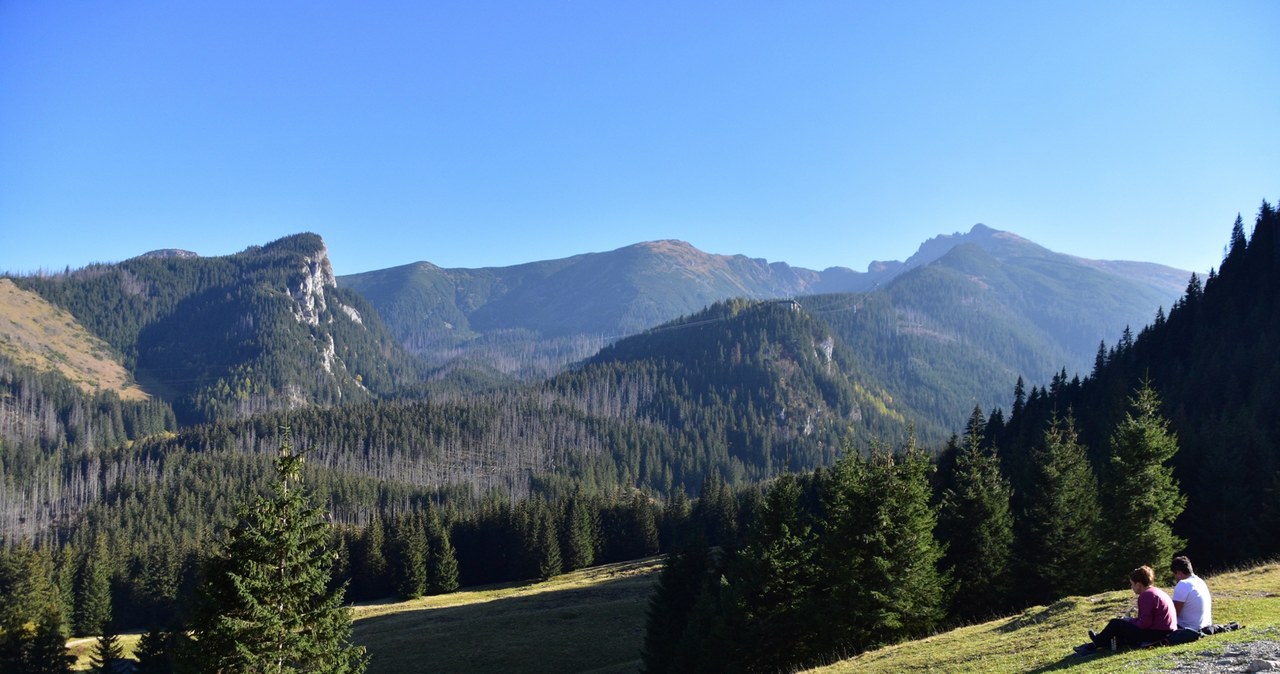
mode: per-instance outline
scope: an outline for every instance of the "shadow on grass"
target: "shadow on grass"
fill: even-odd
[[[637,670],[647,605],[655,580],[650,575],[605,581],[590,585],[450,607],[416,609],[362,619],[354,624],[354,641],[367,648],[371,659],[368,674],[393,674],[428,671],[467,672],[515,671],[535,673],[608,672],[633,672]]]

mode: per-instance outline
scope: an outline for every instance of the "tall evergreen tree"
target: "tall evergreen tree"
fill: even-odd
[[[555,514],[549,505],[544,504],[535,511],[535,519],[533,525],[535,529],[536,552],[538,577],[542,579],[550,579],[562,573],[563,565],[560,542]]]
[[[671,672],[694,671],[686,664],[692,659],[689,654],[699,652],[703,646],[698,627],[690,624],[706,617],[695,615],[695,610],[705,594],[718,592],[723,563],[723,554],[708,547],[703,540],[690,541],[680,550],[669,554],[650,600],[646,616],[646,629],[641,652],[643,673],[654,674]]]
[[[428,512],[427,518],[429,551],[428,562],[428,592],[433,595],[454,592],[459,586],[459,568],[455,549],[450,539],[448,528],[442,522],[437,512],[433,509]]]
[[[326,549],[327,525],[320,509],[311,504],[300,483],[303,457],[292,450],[286,429],[276,466],[277,476],[270,497],[260,497],[242,511],[222,554],[211,563],[200,593],[201,604],[192,621],[193,645],[185,664],[199,672],[262,672],[279,674],[323,671],[337,674],[362,673],[367,663],[362,648],[351,645],[351,616],[342,605],[343,588],[333,590],[328,587],[331,560]]]
[[[597,511],[592,508],[589,500],[577,490],[568,500],[565,507],[562,541],[563,562],[566,569],[571,570],[588,567],[594,563],[600,535]]]
[[[934,537],[937,515],[931,500],[929,459],[912,438],[898,455],[881,446],[872,447],[869,459],[863,461],[849,445],[824,488],[821,540],[820,631],[816,642],[822,650],[860,650],[928,632],[940,623],[945,613],[945,576],[938,568],[943,552]]]
[[[139,640],[134,654],[138,661],[138,674],[172,674],[173,670],[170,651],[172,639],[170,634],[157,628],[153,628],[144,633]]]
[[[29,542],[25,541],[10,550],[0,549],[0,616],[0,671],[20,673],[49,672],[68,672],[74,657],[68,655],[62,628],[62,615],[57,589],[51,581],[52,564],[47,555],[32,548]]]
[[[401,598],[410,599],[420,597],[426,592],[428,583],[427,557],[428,553],[428,543],[419,516],[406,513],[392,521],[388,560],[388,565],[396,591]]]
[[[71,672],[71,666],[76,662],[76,657],[70,654],[63,629],[61,612],[49,607],[37,624],[34,637],[24,650],[22,658],[24,669],[3,669],[2,671],[24,672],[28,674],[65,674]]]
[[[1021,569],[1018,575],[1024,581],[1019,593],[1024,602],[1044,603],[1065,595],[1087,594],[1096,590],[1100,581],[1098,534],[1101,516],[1097,482],[1087,457],[1087,450],[1079,441],[1073,417],[1062,418],[1053,417],[1044,432],[1042,441],[1033,452],[1036,488],[1026,495],[1026,511],[1021,519],[1019,555]]]
[[[364,529],[353,554],[352,588],[351,593],[353,600],[365,600],[381,598],[391,593],[390,572],[386,557],[386,538],[383,520],[375,516]]]
[[[114,662],[124,657],[124,651],[117,632],[113,625],[109,622],[104,622],[98,630],[99,634],[95,642],[91,657],[91,670],[97,674],[111,674]]]
[[[869,460],[865,496],[872,508],[872,517],[863,538],[865,564],[860,574],[870,589],[867,605],[861,608],[872,615],[871,644],[888,643],[929,632],[939,624],[945,613],[945,576],[938,568],[943,552],[934,537],[937,514],[931,503],[929,472],[932,464],[912,437],[898,455],[883,449],[874,450]]]
[[[100,537],[82,560],[76,584],[75,633],[83,636],[95,634],[101,625],[111,620],[112,614],[110,577],[107,547],[104,539]]]
[[[769,489],[750,526],[744,547],[732,560],[729,573],[730,597],[726,608],[736,614],[730,617],[737,629],[733,630],[741,660],[757,670],[772,671],[807,661],[814,655],[812,636],[816,630],[812,622],[813,594],[816,588],[816,540],[809,518],[801,509],[801,487],[795,477],[788,474],[778,478]]]
[[[1113,431],[1110,442],[1110,460],[1104,485],[1104,501],[1107,506],[1103,529],[1109,547],[1107,576],[1118,576],[1128,570],[1143,565],[1164,570],[1168,561],[1185,543],[1173,534],[1172,525],[1185,508],[1186,498],[1181,493],[1168,463],[1178,451],[1178,440],[1168,429],[1168,423],[1160,413],[1160,399],[1149,381],[1145,381],[1130,401],[1130,410]]]
[[[963,442],[956,455],[952,486],[943,494],[938,523],[939,541],[947,548],[942,565],[950,571],[952,582],[952,616],[961,619],[989,616],[1009,607],[1009,583],[1013,541],[1013,519],[1010,508],[1011,491],[1007,480],[1003,477],[995,450],[983,448],[983,431],[986,424],[981,409],[974,407]]]

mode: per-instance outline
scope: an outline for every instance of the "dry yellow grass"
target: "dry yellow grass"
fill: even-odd
[[[37,294],[18,288],[10,279],[0,279],[0,352],[17,363],[42,371],[57,370],[85,391],[113,390],[124,400],[146,400],[149,396],[132,382],[128,372],[113,355],[110,347],[83,327],[67,312],[49,303]]]

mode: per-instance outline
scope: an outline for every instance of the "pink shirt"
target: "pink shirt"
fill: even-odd
[[[1138,628],[1173,632],[1176,628],[1176,611],[1169,596],[1161,589],[1154,587],[1149,587],[1137,596],[1138,612],[1138,617],[1131,620]]]

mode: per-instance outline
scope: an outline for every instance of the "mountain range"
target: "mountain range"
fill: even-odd
[[[462,369],[499,376],[546,376],[591,355],[610,342],[694,312],[714,302],[731,298],[780,299],[817,295],[849,295],[836,304],[887,302],[892,331],[906,341],[935,337],[965,343],[965,334],[1008,331],[1004,353],[992,354],[1001,377],[1045,380],[1063,366],[1073,371],[1090,367],[1100,340],[1117,340],[1125,327],[1146,325],[1160,306],[1168,307],[1184,290],[1190,273],[1152,263],[1090,260],[1052,252],[1016,235],[977,224],[969,232],[932,237],[905,261],[873,262],[865,273],[839,267],[816,271],[746,257],[709,254],[680,241],[645,242],[612,251],[512,266],[475,269],[446,269],[424,262],[337,278],[340,286],[356,290],[376,308],[397,340],[439,373]]]
[[[760,259],[706,253],[680,241],[646,242],[611,251],[505,267],[447,270],[425,262],[335,278],[321,237],[298,234],[230,256],[205,258],[186,251],[162,249],[116,264],[95,265],[60,275],[12,277],[7,281],[27,299],[67,313],[78,331],[108,347],[64,346],[51,339],[39,347],[66,363],[80,362],[79,352],[103,353],[127,374],[93,384],[139,396],[139,390],[171,402],[180,420],[187,423],[311,404],[339,404],[449,387],[469,389],[555,375],[612,343],[732,298],[767,300],[796,298],[852,350],[850,375],[883,400],[898,400],[896,414],[922,417],[941,428],[963,420],[965,409],[1003,399],[1017,376],[1043,382],[1061,369],[1088,369],[1102,340],[1117,339],[1126,326],[1143,325],[1181,294],[1188,273],[1151,263],[1096,261],[1055,253],[1013,234],[976,225],[968,232],[930,238],[906,261],[874,262],[865,273],[838,267],[815,271]],[[32,341],[1,325],[11,357]]]

